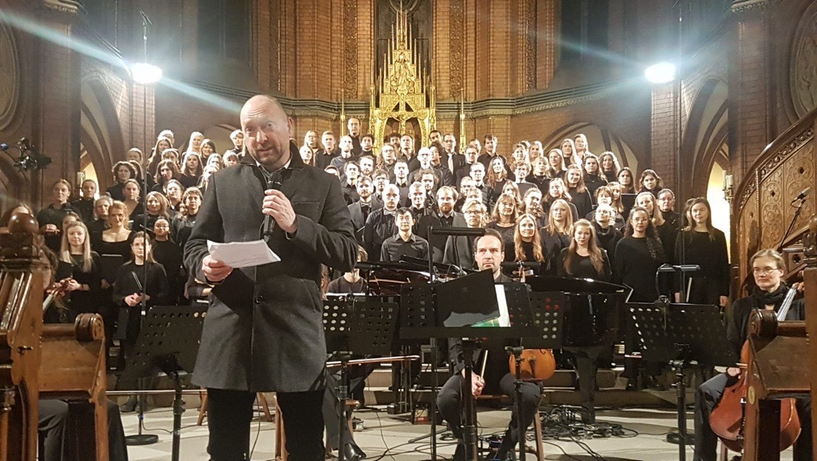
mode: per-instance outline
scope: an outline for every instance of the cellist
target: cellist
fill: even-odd
[[[727,337],[738,357],[747,337],[747,330],[750,314],[755,309],[771,309],[778,311],[789,289],[781,279],[785,272],[785,263],[781,255],[774,250],[766,249],[758,252],[749,260],[755,285],[750,296],[742,298],[734,302],[727,316]],[[725,388],[734,385],[738,380],[741,370],[736,367],[729,367],[726,372],[718,375],[703,383],[697,390],[695,398],[695,446],[694,461],[716,461],[717,437],[710,427],[710,415],[723,394]],[[795,444],[795,461],[811,460],[812,446],[810,411],[810,399],[797,399],[796,406],[800,420],[802,430]],[[805,302],[801,299],[793,302],[785,320],[805,320]]]

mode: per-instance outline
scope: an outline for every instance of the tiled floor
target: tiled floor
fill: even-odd
[[[665,442],[665,435],[676,427],[676,414],[669,410],[635,409],[599,411],[597,418],[598,423],[620,424],[627,436],[582,439],[588,448],[599,454],[603,458],[594,458],[575,441],[546,440],[545,451],[547,460],[577,459],[581,460],[604,459],[611,461],[636,460],[662,461],[679,459],[677,446]],[[355,433],[355,440],[367,454],[370,461],[384,455],[383,459],[402,461],[416,461],[429,459],[430,449],[427,439],[413,444],[406,443],[411,439],[428,433],[430,425],[412,425],[403,418],[388,415],[383,409],[367,410],[354,413],[364,420],[365,430]],[[171,446],[172,413],[170,408],[159,408],[146,413],[144,421],[145,432],[159,435],[159,443],[150,446],[128,447],[131,461],[170,460]],[[195,426],[197,412],[190,408],[183,416],[180,456],[181,460],[207,460],[206,447],[208,434],[206,426]],[[274,424],[255,420],[252,426],[251,443],[255,444],[251,460],[274,460]],[[507,410],[484,410],[479,411],[480,435],[487,435],[503,432],[510,414]],[[438,442],[439,459],[450,458],[455,447],[450,440],[443,439]],[[137,429],[137,418],[134,413],[122,415],[126,434],[135,434]],[[691,460],[693,454],[690,446],[687,450],[687,459]],[[782,458],[791,460],[790,449]],[[529,455],[528,460],[534,459]]]

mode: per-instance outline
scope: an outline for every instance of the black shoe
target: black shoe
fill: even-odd
[[[354,442],[348,442],[343,447],[345,459],[353,461],[364,459],[367,457],[366,453],[361,450]]]

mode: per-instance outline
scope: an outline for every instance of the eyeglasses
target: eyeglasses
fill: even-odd
[[[648,218],[643,218],[637,217],[632,219],[634,223],[645,223],[650,221],[650,219]]]
[[[775,271],[781,270],[782,269],[766,266],[768,267],[753,267],[752,271],[753,271],[754,274],[764,275],[768,275]]]

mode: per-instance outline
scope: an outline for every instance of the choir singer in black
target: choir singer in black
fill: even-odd
[[[241,109],[240,120],[248,155],[236,166],[219,171],[211,177],[198,218],[185,248],[185,264],[198,278],[214,285],[194,373],[194,383],[208,389],[209,453],[213,461],[249,459],[248,451],[252,404],[257,391],[276,391],[285,426],[287,450],[291,461],[320,461],[324,460],[322,404],[326,350],[322,319],[320,284],[321,263],[341,272],[353,270],[357,249],[349,212],[336,178],[316,168],[304,165],[296,147],[290,143],[292,123],[277,100],[262,94],[249,99]],[[247,242],[262,238],[281,259],[278,263],[235,269],[211,257],[206,242]]]

